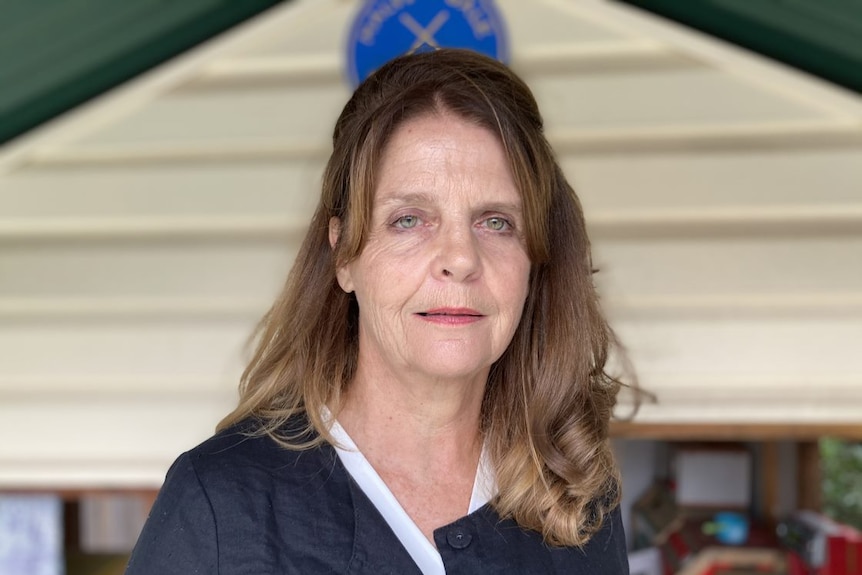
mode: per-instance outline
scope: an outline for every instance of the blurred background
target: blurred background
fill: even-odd
[[[849,0],[496,0],[513,67],[532,87],[546,119],[548,136],[585,207],[605,307],[647,394],[636,414],[632,392],[623,392],[612,432],[624,479],[624,508],[634,573],[723,573],[714,565],[775,573],[862,574],[862,497],[862,4]],[[490,11],[490,1],[230,0],[0,0],[0,575],[119,574],[168,467],[177,455],[208,437],[236,400],[245,339],[280,288],[316,202],[333,122],[352,90],[346,71],[350,28],[362,10],[374,3],[381,24],[425,1],[475,23]]]

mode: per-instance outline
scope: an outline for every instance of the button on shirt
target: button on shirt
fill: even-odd
[[[425,575],[421,568],[377,507],[350,474],[333,447],[327,444],[301,451],[286,450],[267,436],[251,436],[251,422],[225,430],[179,458],[172,466],[130,560],[126,575],[312,575],[319,574],[376,575]],[[446,575],[517,574],[628,575],[625,540],[618,508],[609,515],[601,529],[583,548],[546,546],[539,533],[520,528],[513,520],[503,519],[486,503],[467,515],[434,531],[434,540]],[[287,423],[291,430],[301,428],[305,421]]]
[[[472,535],[464,529],[460,527],[454,527],[446,530],[446,541],[453,549],[463,549],[467,547],[472,540]]]

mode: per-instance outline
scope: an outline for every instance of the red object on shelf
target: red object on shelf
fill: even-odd
[[[801,557],[797,554],[791,551],[788,555],[788,575],[809,575],[809,571]]]
[[[846,562],[847,548],[846,540],[837,531],[826,535],[826,556],[824,564],[820,571],[821,575],[848,575]]]
[[[803,574],[826,575],[862,575],[862,533],[852,527],[841,524],[821,514],[809,511],[801,511],[779,524],[779,536],[783,543],[791,549],[804,570]]]
[[[843,552],[840,553],[840,567],[844,570],[840,572],[849,575],[862,575],[862,532],[850,526],[844,525],[840,525],[839,531],[837,536],[843,540]]]

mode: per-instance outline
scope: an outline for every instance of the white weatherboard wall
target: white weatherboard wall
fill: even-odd
[[[0,150],[0,487],[157,486],[173,457],[208,436],[236,399],[236,384],[245,360],[242,343],[279,288],[312,211],[335,117],[350,93],[341,73],[344,38],[359,1],[295,0]],[[660,423],[862,423],[862,366],[855,356],[862,338],[862,101],[854,95],[625,7],[601,0],[499,0],[512,36],[513,67],[531,84],[547,119],[549,136],[584,203],[594,241],[598,280],[612,321],[629,350],[643,385],[658,396],[658,403],[644,406],[636,421]]]

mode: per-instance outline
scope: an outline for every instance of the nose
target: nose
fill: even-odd
[[[470,226],[451,227],[447,226],[440,230],[432,271],[436,279],[461,282],[469,281],[478,277],[481,267],[481,261],[477,239],[474,235]]]

